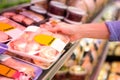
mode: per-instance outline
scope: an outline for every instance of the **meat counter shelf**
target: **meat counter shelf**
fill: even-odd
[[[79,43],[79,41],[75,42],[70,48],[71,49],[67,49],[69,50],[63,54],[56,62],[55,64],[54,62],[54,64],[50,69],[44,70],[42,74],[41,74],[37,80],[51,80],[59,69],[60,69],[66,60],[71,56],[73,51]],[[106,56],[106,48],[108,47],[104,46],[105,48],[104,47],[105,51],[104,49],[102,55],[100,58],[100,60],[98,66],[96,68],[95,70],[94,68],[95,72],[92,72],[94,73],[90,76],[90,80],[95,80],[95,78],[97,75],[102,64],[103,63]],[[26,4],[23,4],[9,8],[6,9],[1,11],[0,12],[6,11],[20,7],[28,6],[32,4],[28,3],[24,3]],[[31,3],[34,3],[39,1],[41,0],[31,0]]]
[[[79,41],[78,41],[73,44],[72,45],[70,48],[70,49],[67,50],[56,62],[50,69],[46,70],[44,70],[42,74],[39,76],[38,80],[51,80],[59,69],[60,69],[66,60],[71,56],[73,51],[79,43]]]

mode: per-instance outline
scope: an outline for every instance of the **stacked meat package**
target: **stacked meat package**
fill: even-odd
[[[64,35],[57,33],[53,33],[44,28],[40,28],[35,26],[30,26],[26,28],[23,33],[19,38],[13,40],[8,43],[8,50],[11,52],[16,53],[13,55],[17,56],[21,56],[19,57],[35,64],[44,69],[48,69],[51,65],[51,64],[57,60],[60,55],[61,55],[64,48],[69,41],[68,37]]]
[[[37,80],[40,75],[41,75],[43,70],[51,69],[49,68],[54,65],[57,60],[67,51],[66,48],[70,44],[70,40],[68,36],[59,32],[53,32],[49,29],[55,28],[57,24],[62,22],[63,21],[70,24],[77,24],[75,25],[81,24],[90,20],[91,20],[91,18],[96,12],[95,10],[99,8],[95,7],[99,0],[90,0],[89,2],[86,0],[75,0],[75,4],[74,2],[73,4],[74,0],[37,0],[40,1],[45,2],[42,7],[39,3],[32,4],[31,2],[29,6],[22,6],[16,9],[12,8],[7,10],[0,10],[0,80]],[[85,55],[87,55],[83,60],[83,66],[88,69],[89,72],[91,72],[89,65],[91,66],[92,61],[97,59],[97,57],[94,57],[94,53],[89,52]],[[75,69],[74,68],[82,70],[85,76],[86,72],[86,70],[84,73],[84,69],[74,66],[71,70],[71,71]],[[2,0],[0,3],[2,3],[5,1],[11,2],[18,1],[16,0]],[[21,3],[25,1],[30,2],[30,0],[19,0]],[[3,5],[0,5],[0,9],[2,9],[7,8],[5,7],[3,8]],[[84,61],[88,60],[89,62],[87,66],[86,65],[87,62]],[[79,58],[79,64],[82,64],[80,63],[80,59]],[[79,5],[81,7],[78,9]],[[103,0],[100,2],[103,3]]]
[[[49,69],[59,58],[64,52],[65,50],[64,51],[65,46],[69,43],[69,39],[68,36],[65,35],[58,32],[54,32],[49,31],[49,28],[55,27],[56,24],[60,22],[60,20],[49,18],[51,19],[46,19],[50,21],[46,21],[44,15],[36,13],[37,12],[32,11],[28,8],[24,7],[26,8],[20,8],[18,9],[5,11],[0,14],[0,57],[0,80],[36,80],[41,75],[43,70],[45,69]]]

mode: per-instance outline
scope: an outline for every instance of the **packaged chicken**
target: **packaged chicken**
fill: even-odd
[[[39,77],[42,72],[41,68],[39,68],[37,67],[22,61],[18,59],[12,57],[6,54],[0,54],[0,64],[3,64],[16,70],[20,72],[21,73],[22,73],[20,76],[22,79],[23,77],[26,78],[24,77],[28,78],[23,80],[30,80],[28,79],[36,80],[38,77],[38,75]]]
[[[10,41],[12,39],[16,38],[21,34],[22,30],[26,29],[25,28],[25,27],[7,18],[2,16],[0,16],[0,42],[4,43]]]
[[[15,80],[10,78],[9,78],[1,76],[0,75],[0,80]]]
[[[17,29],[24,30],[25,28],[25,27],[9,19],[3,16],[0,16],[0,21],[1,23],[5,23],[10,25],[14,28],[19,28]],[[10,29],[5,29],[8,30]],[[11,27],[10,28],[11,30]]]
[[[9,35],[8,35],[5,33],[1,31],[0,32],[0,41],[1,43],[5,43],[5,42],[9,41],[10,38]]]
[[[26,28],[23,33],[19,38],[13,40],[8,43],[8,51],[12,52],[23,57],[27,57],[32,59],[31,62],[43,68],[43,67],[47,68],[58,59],[63,52],[65,47],[69,41],[69,38],[66,36],[61,34],[55,33],[53,33],[44,28],[37,27],[33,26],[30,26]]]
[[[0,76],[2,76],[13,79],[18,79],[20,77],[21,73],[17,70],[13,68],[12,68],[0,63]]]

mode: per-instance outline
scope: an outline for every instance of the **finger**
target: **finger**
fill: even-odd
[[[59,32],[60,31],[58,27],[53,27],[55,28],[49,28],[48,30],[52,32]]]

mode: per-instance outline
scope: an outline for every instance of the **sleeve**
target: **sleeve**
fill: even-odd
[[[109,40],[112,41],[120,41],[120,21],[112,21],[110,22],[105,22],[105,24],[106,24],[108,29],[110,33],[110,37]]]

